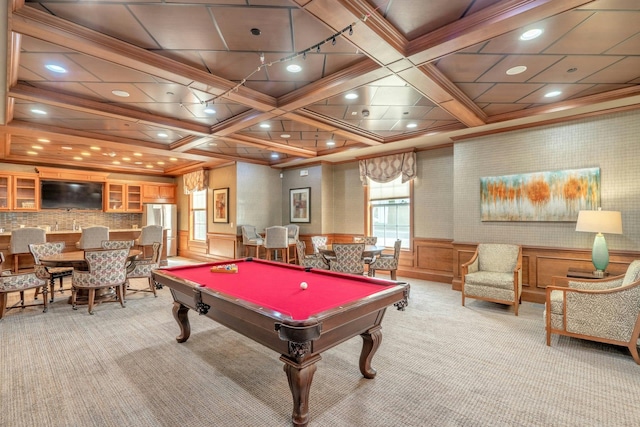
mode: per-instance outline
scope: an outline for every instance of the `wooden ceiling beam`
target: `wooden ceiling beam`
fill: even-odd
[[[317,155],[316,151],[290,146],[283,144],[246,135],[237,134],[232,137],[223,137],[218,139],[227,142],[238,143],[253,146],[260,148],[300,157],[309,158],[316,157]]]

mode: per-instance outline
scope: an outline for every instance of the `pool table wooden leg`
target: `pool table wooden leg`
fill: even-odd
[[[374,368],[371,367],[371,361],[382,341],[381,325],[378,325],[361,334],[363,341],[363,345],[359,361],[359,367],[361,372],[364,377],[370,379],[374,378],[377,372]]]
[[[174,318],[177,322],[180,328],[180,334],[176,338],[177,342],[181,343],[186,341],[190,336],[190,325],[188,317],[189,308],[174,300],[172,311]]]
[[[280,360],[284,362],[284,371],[286,372],[293,399],[293,404],[292,422],[294,426],[299,427],[307,426],[309,421],[309,414],[308,410],[309,404],[309,393],[311,384],[316,368],[316,362],[321,359],[320,355],[316,355],[300,363],[297,363],[284,356],[280,356]]]

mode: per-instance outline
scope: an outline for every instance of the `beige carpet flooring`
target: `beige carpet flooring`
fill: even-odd
[[[541,304],[523,303],[518,318],[508,307],[472,300],[461,308],[459,293],[451,290],[449,285],[409,279],[412,286],[410,305],[403,313],[390,308],[383,322],[383,342],[372,362],[379,374],[372,381],[362,378],[357,367],[361,341],[358,336],[323,354],[313,381],[310,397],[311,426],[640,426],[640,367],[635,364],[626,349],[564,337],[553,337],[552,347],[546,347]],[[10,310],[0,324],[0,426],[83,426],[290,426],[291,396],[278,355],[207,318],[190,313],[192,336],[184,345],[174,341],[179,331],[171,312],[170,290],[163,288],[156,299],[150,293],[129,296],[126,309],[112,303],[97,306],[92,317],[83,306],[76,312],[59,295],[47,314],[38,309]]]

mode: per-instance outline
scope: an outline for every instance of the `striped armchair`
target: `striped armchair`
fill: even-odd
[[[635,363],[640,364],[638,349],[640,330],[640,259],[629,264],[626,274],[605,279],[591,280],[576,280],[554,277],[552,284],[546,288],[546,308],[545,313],[547,346],[551,346],[551,333],[628,347]],[[557,286],[558,280],[566,280],[568,286]]]
[[[462,305],[465,306],[465,298],[474,298],[513,306],[517,317],[522,291],[522,246],[509,244],[479,244],[471,260],[461,266],[462,286]]]

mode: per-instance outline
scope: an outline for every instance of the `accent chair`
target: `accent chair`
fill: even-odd
[[[321,254],[306,254],[306,245],[304,241],[298,241],[296,244],[298,264],[305,267],[328,270],[330,266]]]
[[[640,260],[635,260],[629,266],[625,274],[604,279],[591,280],[583,279],[578,280],[556,277],[552,278],[552,285],[546,287],[546,303],[545,307],[546,339],[547,346],[551,346],[551,335],[555,334],[595,341],[627,347],[636,363],[640,365],[640,357],[638,351],[640,332]],[[567,286],[556,286],[559,280],[567,281]]]
[[[521,246],[508,244],[480,243],[470,261],[461,265],[462,287],[462,305],[465,306],[465,298],[472,298],[514,306],[516,317],[518,313],[519,305],[521,301],[522,283],[522,251]]]
[[[157,297],[156,289],[160,289],[160,285],[154,282],[151,273],[160,267],[160,261],[162,249],[162,242],[154,242],[152,249],[153,254],[151,259],[134,260],[130,270],[127,274],[127,282],[123,292],[125,296],[127,291],[132,292],[148,292],[153,293],[154,296]],[[131,286],[130,279],[136,279],[138,278],[146,278],[148,281],[148,288],[132,288]]]

